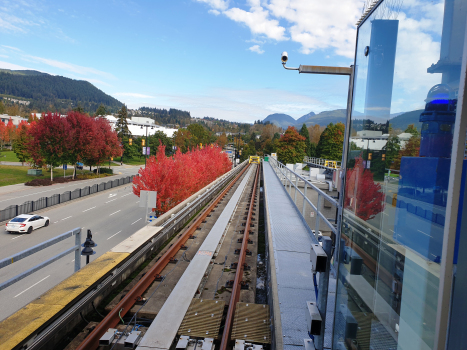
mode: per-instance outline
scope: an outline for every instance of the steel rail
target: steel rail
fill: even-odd
[[[240,297],[241,285],[242,280],[243,280],[244,264],[246,257],[246,252],[248,245],[250,225],[252,215],[254,208],[254,204],[256,195],[256,191],[260,170],[260,164],[257,167],[248,213],[247,220],[243,236],[242,244],[236,271],[235,277],[228,309],[221,343],[220,350],[226,350],[229,342],[236,305]]]
[[[191,236],[206,217],[212,211],[222,198],[233,186],[248,168],[250,166],[246,166],[226,187],[215,199],[212,203],[190,226],[154,265],[138,282],[106,316],[82,342],[76,349],[79,350],[94,350],[98,348],[99,344],[99,339],[107,332],[109,328],[114,328],[120,322],[120,316],[124,317],[137,301],[141,299],[143,294],[155,280],[171,260]]]

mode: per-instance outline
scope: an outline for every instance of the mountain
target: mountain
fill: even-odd
[[[420,115],[424,110],[420,109],[422,110],[416,110],[403,113],[389,120],[390,125],[394,130],[399,129],[403,131],[409,126],[407,125],[413,124],[420,132],[422,124],[423,123],[419,122]]]
[[[296,125],[302,125],[302,124],[307,122],[311,117],[315,116],[315,113],[313,112],[311,112],[303,116],[296,120]]]
[[[341,122],[341,123],[346,124],[346,120],[347,110],[345,109],[338,109],[336,110],[328,111],[324,111],[318,114],[311,117],[307,120],[305,124],[309,126],[317,124],[321,126],[326,126],[331,122],[334,124]]]
[[[14,70],[0,69],[0,96],[29,101],[28,105],[24,107],[30,111],[51,111],[66,112],[74,108],[80,104],[85,112],[94,113],[101,103],[106,107],[107,112],[116,112],[121,108],[122,103],[113,97],[106,94],[87,81],[77,80],[72,79],[31,70]]]
[[[267,116],[263,121],[263,123],[265,122],[269,122],[285,129],[290,125],[293,126],[296,124],[296,120],[290,116],[289,115],[276,113],[277,114],[272,114]]]

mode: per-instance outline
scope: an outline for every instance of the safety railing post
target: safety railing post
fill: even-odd
[[[296,205],[297,198],[298,182],[298,176],[296,176],[295,187],[294,202]]]
[[[306,202],[305,198],[307,197],[307,184],[305,181],[304,186],[304,193],[303,204],[302,211],[302,215],[305,219],[305,212]]]
[[[318,198],[316,207],[315,220],[315,237],[318,237],[319,231],[319,222],[320,220],[319,213],[321,205],[321,196],[318,192]]]
[[[77,246],[76,250],[75,251],[75,257],[74,272],[78,272],[76,271],[80,270],[81,262],[80,248],[81,246],[81,228],[80,228],[75,235],[75,246]]]

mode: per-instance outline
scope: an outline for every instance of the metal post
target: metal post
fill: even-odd
[[[146,126],[146,145],[145,160],[145,167],[146,169],[147,159],[148,153],[147,151],[149,146],[148,143],[148,126]]]
[[[294,202],[296,205],[296,201],[298,186],[298,176],[296,176],[295,187]]]
[[[319,215],[321,199],[321,196],[318,192],[318,199],[316,207],[317,209],[315,215],[316,213],[315,222],[315,235],[317,238],[319,231]]]
[[[305,217],[306,200],[307,196],[307,184],[305,180],[304,185],[304,196],[303,200],[302,215],[304,219]]]
[[[81,257],[80,253],[81,241],[81,229],[79,229],[79,230],[75,235],[75,246],[77,246],[75,253],[74,272],[77,272],[79,269],[80,271],[81,263]]]
[[[321,328],[321,335],[315,337],[315,345],[316,349],[322,350],[323,349],[325,329],[326,319],[327,304],[328,292],[329,276],[330,272],[330,264],[332,249],[332,241],[330,237],[324,236],[322,239],[322,244],[323,249],[327,255],[326,272],[322,273],[319,273],[318,294],[317,306],[320,313],[322,319]]]

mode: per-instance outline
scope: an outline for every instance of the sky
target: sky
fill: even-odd
[[[132,108],[144,106],[187,110],[194,118],[206,116],[240,122],[252,122],[274,113],[286,113],[297,119],[305,114],[346,107],[348,84],[348,76],[308,75],[282,69],[280,58],[282,51],[287,51],[289,56],[288,66],[297,67],[301,64],[343,66],[350,66],[354,61],[356,22],[361,17],[364,0],[173,0],[109,1],[0,0],[0,68],[15,69],[30,69],[90,82],[100,89]]]

